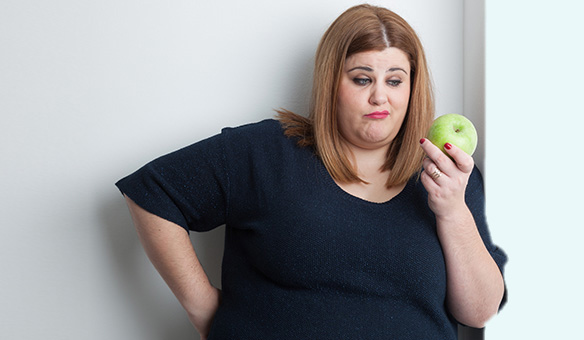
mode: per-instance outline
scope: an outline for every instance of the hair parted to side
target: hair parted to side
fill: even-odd
[[[338,89],[346,58],[356,53],[370,51],[381,51],[389,47],[394,47],[403,51],[409,58],[411,70],[411,89],[409,105],[402,127],[390,145],[383,170],[390,170],[390,174],[386,183],[388,187],[405,183],[417,172],[421,169],[424,154],[418,142],[427,132],[434,118],[434,103],[432,85],[422,45],[416,33],[404,19],[390,10],[380,7],[363,4],[348,9],[335,20],[322,37],[316,52],[311,103],[308,118],[283,110],[278,111],[280,120],[285,129],[286,135],[298,137],[300,146],[314,146],[318,155],[333,178],[340,182],[349,182],[362,181],[341,146],[341,138],[337,124],[337,101]]]

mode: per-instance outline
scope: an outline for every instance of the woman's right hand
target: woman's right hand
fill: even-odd
[[[221,298],[221,291],[212,286],[207,296],[200,298],[202,299],[198,301],[199,307],[192,310],[187,310],[187,312],[189,319],[198,332],[201,340],[207,340],[216,312],[220,304]]]
[[[202,340],[206,340],[221,299],[221,292],[210,284],[209,280],[197,257],[188,234],[181,226],[148,212],[126,197],[126,200],[140,240],[149,258],[187,313],[190,320],[200,334]]]

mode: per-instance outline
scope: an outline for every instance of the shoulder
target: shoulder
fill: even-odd
[[[234,148],[234,150],[249,150],[255,153],[264,151],[277,152],[292,152],[299,150],[296,137],[290,137],[285,134],[285,130],[280,121],[275,119],[266,119],[261,121],[238,126],[223,128],[221,134],[225,141],[227,148]]]
[[[222,129],[222,134],[239,137],[251,137],[255,139],[260,138],[265,138],[265,136],[270,136],[283,135],[283,129],[279,121],[272,119],[265,119],[260,121],[246,124],[235,127],[227,127]]]

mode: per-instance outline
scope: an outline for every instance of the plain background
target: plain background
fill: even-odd
[[[314,51],[319,39],[332,20],[356,2],[332,0],[258,1],[143,1],[3,0],[0,4],[0,331],[1,339],[185,339],[197,337],[180,306],[146,258],[136,237],[125,203],[113,183],[155,157],[214,134],[222,128],[273,117],[273,109],[283,107],[301,113],[307,110]],[[571,146],[579,144],[577,139],[582,55],[575,32],[583,25],[567,1],[516,3],[488,0],[484,12],[480,0],[373,1],[396,11],[412,24],[424,43],[436,87],[438,113],[465,113],[477,124],[483,141],[475,159],[485,173],[489,219],[494,238],[512,258],[506,271],[511,303],[488,325],[487,336],[493,339],[511,339],[525,333],[529,339],[546,339],[575,334],[577,314],[582,303],[579,240],[581,222],[576,219],[582,186],[577,175],[581,162]],[[219,284],[223,228],[193,236],[193,243],[213,283]],[[486,27],[486,55],[483,49],[483,27]]]
[[[584,56],[581,36],[584,31],[583,6],[578,2],[566,0],[550,1],[526,1],[486,0],[486,153],[485,164],[488,220],[498,242],[507,252],[510,258],[506,271],[506,278],[509,289],[509,304],[486,328],[487,339],[584,339],[581,323],[584,300],[584,253],[582,244],[584,223],[582,217],[584,185],[581,176],[583,168],[582,149]]]

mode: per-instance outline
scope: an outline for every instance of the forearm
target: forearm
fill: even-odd
[[[130,199],[125,197],[140,240],[150,260],[184,308],[190,314],[196,315],[200,312],[204,312],[210,308],[214,308],[214,298],[216,294],[216,289],[212,287],[196,255],[186,231],[181,227],[146,211],[137,205]]]
[[[437,231],[444,253],[447,272],[447,304],[452,314],[459,322],[472,327],[482,328],[488,319],[496,314],[504,292],[504,285],[501,272],[484,245],[471,213],[465,205],[457,211],[453,210],[449,216],[437,217]]]

